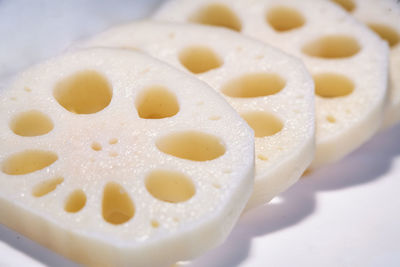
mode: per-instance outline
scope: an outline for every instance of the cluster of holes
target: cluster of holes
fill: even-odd
[[[249,73],[228,82],[221,87],[221,92],[227,96],[237,98],[249,98],[269,96],[280,92],[286,86],[286,81],[280,76],[274,73]],[[179,57],[181,64],[194,74],[202,73],[221,66],[223,61],[210,49],[204,46],[190,46],[180,52]],[[272,135],[280,131],[283,127],[282,122],[274,115],[267,113],[257,113],[251,114],[250,113],[244,116],[244,118],[253,129],[257,138]],[[219,120],[221,116],[210,116],[209,120]],[[158,147],[163,151],[164,147]]]
[[[273,73],[249,73],[228,82],[221,87],[221,92],[227,96],[237,98],[248,98],[263,97],[279,93],[286,86],[286,82],[280,75]],[[223,62],[213,50],[205,46],[190,46],[183,49],[179,54],[179,60],[186,69],[195,74],[203,73],[221,67]],[[262,137],[272,135],[280,131],[283,127],[282,122],[274,115],[268,113],[260,114],[250,114],[244,115],[245,119],[255,132],[256,137]],[[220,9],[229,10],[219,4],[217,9],[215,5],[210,5],[197,14],[197,18],[201,17],[203,18],[207,17],[207,12],[211,12],[208,17],[213,17]],[[221,116],[210,116],[209,120],[219,120]],[[276,12],[286,12],[290,14],[291,10],[283,8],[280,10]],[[161,151],[165,150],[164,146],[157,146]],[[263,55],[257,57],[262,59]],[[204,104],[201,101],[198,105]],[[236,48],[241,50],[241,47]]]
[[[163,170],[157,170],[148,174],[145,180],[145,186],[149,193],[155,198],[161,201],[171,203],[178,203],[187,201],[194,196],[196,190],[194,185],[190,179],[185,175],[179,172]],[[117,225],[122,224],[130,220],[135,215],[135,207],[132,200],[124,188],[120,185],[114,182],[109,182],[105,187],[103,194],[102,207],[102,214],[105,221],[112,224]],[[154,228],[158,228],[161,224],[156,220],[152,220],[150,225]]]
[[[146,178],[145,184],[148,191],[151,195],[159,200],[170,203],[178,203],[186,201],[193,197],[195,193],[195,187],[191,180],[186,176],[179,172],[162,170],[152,171]],[[119,225],[127,222],[135,215],[135,207],[132,200],[126,190],[119,184],[115,182],[109,182],[105,187],[103,192],[102,207],[102,215],[105,221],[114,225]],[[65,203],[64,210],[69,213],[76,213],[82,210],[86,204],[87,198],[83,190],[77,189],[69,194]],[[41,182],[34,187],[32,193],[36,197],[41,197],[52,192],[64,181],[64,177],[59,177]],[[152,220],[150,225],[154,228],[161,226],[157,220]]]
[[[78,114],[89,114],[98,112],[111,104],[112,90],[107,80],[100,74],[94,71],[83,71],[66,78],[57,84],[53,93],[59,104],[69,111]],[[163,137],[156,142],[158,149],[167,154],[188,160],[201,161],[216,159],[225,153],[225,146],[214,136],[197,132],[182,132]],[[175,203],[189,200],[195,193],[195,188],[191,180],[181,173],[168,171],[154,171],[146,178],[146,188],[153,197],[166,202]],[[285,81],[277,74],[258,73],[245,75],[228,83],[222,87],[222,92],[231,97],[260,97],[278,93],[285,87]],[[179,105],[175,95],[162,86],[154,86],[143,91],[137,98],[135,104],[140,117],[146,119],[159,119],[174,116],[179,112]],[[131,199],[121,185],[113,182],[106,185],[103,193],[102,214],[105,221],[117,225],[127,222],[134,216],[135,208]],[[361,48],[353,37],[336,35],[324,37],[307,44],[303,48],[303,52],[311,56],[325,58],[338,58],[354,56]],[[45,151],[27,151],[9,157],[2,165],[2,172],[14,175],[26,174],[44,168],[55,162],[58,157],[53,153]],[[193,73],[198,74],[220,67],[223,63],[214,51],[206,47],[195,46],[184,49],[179,56],[180,63]],[[45,134],[53,129],[53,124],[47,116],[38,111],[30,111],[18,115],[12,122],[10,126],[14,133],[23,136],[36,136]],[[191,21],[199,23],[226,27],[238,31],[242,30],[240,21],[228,7],[221,4],[213,4],[204,8],[191,17]],[[346,77],[330,74],[314,75],[317,94],[323,97],[336,97],[350,94],[355,87]],[[294,9],[286,7],[275,7],[267,12],[267,22],[277,31],[281,32],[300,28],[305,22],[304,17]],[[254,130],[256,137],[263,137],[275,134],[283,128],[282,122],[274,115],[263,112],[251,112],[241,115]],[[86,194],[81,190],[76,190],[69,195],[65,205],[65,210],[72,213],[80,211],[86,204]],[[54,178],[37,185],[33,191],[33,196],[40,197],[52,191],[63,182],[64,178]],[[391,45],[395,45],[399,38],[386,28],[375,25],[370,26],[382,36],[385,36]],[[93,143],[91,148],[96,151],[102,150],[101,144]],[[150,224],[155,228],[159,227],[159,223],[155,219]],[[260,154],[257,158],[266,162],[267,157]],[[331,122],[336,121],[330,114],[326,119]],[[108,144],[114,144],[119,141],[113,138]],[[217,116],[209,119],[216,120],[221,117]],[[215,188],[221,188],[216,183]]]
[[[230,97],[241,98],[247,98],[262,97],[278,93],[286,86],[286,81],[280,76],[274,73],[249,73],[230,81],[221,87],[221,92]],[[186,69],[195,74],[203,73],[222,66],[223,62],[213,50],[204,46],[190,46],[183,49],[179,54],[179,60]],[[279,119],[277,119],[273,114],[267,114],[267,115],[255,118],[249,118],[248,123],[256,133],[256,137],[271,135],[280,131],[283,126]],[[206,12],[210,11],[212,14],[216,14],[222,7],[218,3],[218,9],[213,5],[209,6],[196,15],[201,13],[204,18]],[[210,116],[209,120],[219,120],[221,116]],[[264,126],[258,124],[268,119],[268,125]],[[199,101],[198,105],[202,105],[204,103]],[[262,59],[263,55],[257,57]]]
[[[152,196],[162,201],[170,203],[178,203],[186,201],[193,197],[195,193],[195,187],[191,180],[186,176],[179,172],[162,170],[152,171],[146,178],[145,184],[148,191]],[[115,182],[109,182],[105,187],[103,192],[102,209],[102,215],[105,221],[114,225],[120,225],[130,220],[135,215],[135,207],[133,202],[124,188],[119,184]],[[45,152],[33,154],[29,151],[16,155],[3,164],[3,171],[10,174],[24,174],[41,169],[52,164]],[[76,213],[82,210],[86,204],[87,198],[83,190],[77,189],[69,194],[65,202],[64,210],[69,213]],[[64,177],[57,177],[39,183],[32,189],[32,195],[39,198],[44,196],[54,191],[58,186],[64,182]],[[159,221],[152,220],[151,225],[155,228],[159,228]]]
[[[356,39],[350,36],[338,35],[326,36],[305,45],[302,49],[303,53],[314,57],[329,58],[342,58],[352,56],[359,52],[360,47]],[[221,4],[211,4],[202,8],[189,17],[189,21],[197,23],[224,27],[239,31],[241,30],[241,23],[239,19],[228,6]],[[266,11],[266,21],[276,32],[285,32],[300,28],[307,22],[302,14],[294,8],[286,6],[275,6]],[[373,26],[380,35],[386,36],[390,43],[394,44],[398,42],[398,35],[387,27]],[[353,10],[355,6],[351,0],[333,0],[349,11]]]
[[[97,112],[108,106],[111,101],[112,95],[111,87],[105,77],[96,71],[90,70],[87,70],[78,72],[62,80],[55,85],[53,94],[58,103],[67,110],[73,113],[80,114],[88,114]],[[13,117],[9,125],[10,129],[17,135],[27,137],[31,137],[44,135],[53,130],[54,126],[53,122],[47,115],[40,111],[36,110],[30,110],[28,111],[22,112]],[[29,88],[25,86],[24,91],[29,92],[33,91]]]
[[[7,158],[2,164],[2,171],[7,174],[12,175],[22,175],[31,173],[45,168],[53,164],[59,157],[53,152],[38,150],[27,150],[15,154]],[[64,181],[64,177],[59,177],[41,182],[34,186],[31,194],[36,197],[41,197],[53,191]],[[82,209],[86,202],[86,196],[81,189],[70,194],[66,202],[64,209],[68,212],[77,212]]]
[[[196,191],[194,185],[190,179],[180,172],[163,170],[157,170],[148,174],[145,180],[145,186],[149,193],[155,198],[161,201],[171,203],[178,203],[186,201],[193,197]],[[105,187],[103,194],[102,207],[102,214],[105,221],[112,224],[117,225],[122,224],[130,220],[135,215],[135,207],[132,200],[124,188],[116,182],[109,182]],[[156,220],[152,220],[150,225],[154,228],[158,228],[161,224]]]
[[[387,41],[390,47],[394,47],[398,44],[400,40],[400,36],[398,32],[390,26],[378,23],[367,23],[367,24],[371,30],[372,30],[380,36],[383,40]],[[352,12],[355,10],[356,6],[353,0],[330,0],[333,2],[337,4],[347,11],[348,12]]]
[[[108,106],[112,97],[111,88],[104,77],[93,71],[86,71],[75,75],[58,83],[54,91],[54,96],[61,106],[73,113],[88,114],[97,112]],[[199,161],[211,160],[219,157],[225,153],[225,147],[218,139],[210,135],[196,132],[185,132],[166,136],[157,141],[156,146],[163,152],[173,156],[185,159]],[[146,187],[150,194],[160,200],[172,203],[187,201],[195,194],[195,188],[192,182],[181,173],[166,171],[154,171],[146,178]],[[231,97],[259,97],[277,93],[285,87],[285,81],[276,74],[262,74],[245,75],[223,86],[222,92]],[[150,119],[158,119],[174,116],[180,110],[176,97],[163,87],[156,86],[143,91],[136,100],[136,107],[141,118]],[[102,210],[103,218],[108,222],[114,224],[123,224],[134,216],[135,208],[126,191],[118,183],[108,183],[104,190]],[[302,50],[307,55],[324,58],[343,58],[355,55],[360,49],[358,42],[350,36],[336,35],[326,36],[305,45]],[[3,172],[16,175],[28,173],[50,165],[58,158],[53,153],[42,151],[31,151],[8,158],[2,165]],[[210,48],[197,46],[187,48],[180,53],[179,60],[192,73],[199,74],[219,67],[224,63]],[[238,31],[242,28],[240,21],[230,8],[221,4],[212,4],[202,9],[189,19],[194,22],[225,27]],[[32,111],[26,114],[21,114],[12,122],[11,129],[17,134],[23,136],[35,136],[45,134],[52,130],[53,126],[50,119],[40,112]],[[316,86],[316,94],[322,97],[336,97],[348,95],[354,90],[354,84],[345,76],[334,74],[321,74],[313,76]],[[304,25],[305,21],[304,17],[294,9],[281,6],[269,10],[265,19],[278,32],[293,30]],[[273,115],[263,112],[252,112],[241,115],[254,130],[256,137],[270,136],[280,131],[283,126],[282,122]],[[86,204],[86,196],[82,190],[76,190],[69,196],[64,209],[69,212],[77,212]],[[393,46],[399,42],[399,37],[393,29],[383,25],[373,24],[369,26]],[[54,178],[35,187],[33,195],[39,197],[52,191],[62,182],[64,178]],[[350,12],[356,7],[350,0],[333,0]],[[103,149],[99,143],[93,143],[92,148],[97,151]],[[155,228],[159,227],[159,222],[154,219],[150,224]],[[329,115],[325,118],[332,123],[336,121],[333,116]],[[256,157],[261,160],[269,160],[261,154]],[[209,119],[219,119],[218,115]],[[118,142],[110,140],[110,145]]]
[[[34,172],[40,170],[53,164],[59,157],[53,152],[38,150],[26,150],[26,151],[14,154],[6,159],[2,164],[2,171],[7,174],[12,175],[22,175]],[[33,186],[32,195],[39,198],[44,196],[55,190],[65,179],[62,177],[58,177],[38,183],[34,188]],[[66,202],[64,209],[68,212],[77,212],[83,208],[86,202],[86,196],[82,190],[77,190],[71,193]]]
[[[100,74],[94,71],[81,71],[61,81],[55,86],[54,95],[59,104],[69,111],[78,114],[88,114],[97,112],[105,108],[111,102],[112,92],[106,79]],[[217,138],[209,134],[194,132],[182,132],[165,136],[157,141],[157,147],[164,153],[180,158],[196,161],[204,161],[216,159],[225,153],[225,145]],[[189,178],[179,172],[167,171],[153,171],[146,179],[145,185],[149,193],[154,197],[162,201],[170,203],[177,203],[189,200],[195,193],[195,186]],[[145,119],[159,119],[173,116],[179,112],[179,106],[176,96],[161,86],[152,86],[142,91],[138,96],[135,103],[139,116]],[[103,192],[102,215],[106,222],[116,225],[122,224],[128,221],[134,216],[135,207],[128,194],[121,185],[111,182],[106,185]],[[41,170],[53,164],[59,157],[53,152],[38,150],[27,150],[10,156],[2,163],[1,168],[4,173],[11,175],[22,175]],[[46,134],[54,128],[52,121],[40,111],[32,110],[17,115],[10,123],[10,127],[13,132],[21,136],[36,136]],[[85,192],[81,189],[76,189],[69,194],[65,201],[64,210],[69,213],[76,213],[82,210],[86,204],[87,198]],[[42,197],[54,191],[64,181],[64,177],[56,177],[36,184],[32,190],[32,195],[38,198]],[[90,147],[95,151],[100,151],[104,148],[97,142],[93,142]],[[111,138],[107,144],[114,145],[118,143],[118,138]],[[154,219],[150,224],[155,228],[159,227],[159,222]],[[219,120],[221,116],[215,115],[210,117],[210,120]],[[116,152],[110,152],[109,156],[116,156]]]
[[[22,175],[31,173],[45,168],[53,164],[59,158],[56,154],[52,152],[40,150],[27,150],[12,155],[3,162],[1,167],[3,172],[10,175]],[[33,186],[32,195],[39,198],[44,196],[55,190],[65,179],[62,177],[58,177],[38,183],[34,188]],[[71,194],[66,203],[65,210],[68,212],[77,212],[83,207],[86,201],[86,197],[82,191],[77,191]]]
[[[97,142],[92,142],[91,147],[91,149],[97,152],[102,151],[103,148],[101,144]],[[111,138],[108,142],[109,145],[114,145],[118,143],[118,139],[116,138]],[[110,157],[114,157],[118,156],[118,153],[114,151],[109,152],[109,154]]]

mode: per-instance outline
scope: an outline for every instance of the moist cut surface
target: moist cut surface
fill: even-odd
[[[112,49],[92,49],[67,54],[38,65],[18,75],[8,87],[0,92],[0,222],[38,242],[80,263],[93,266],[159,266],[191,258],[222,242],[230,231],[247,202],[253,188],[254,145],[253,132],[234,110],[208,86],[160,62],[139,53]]]

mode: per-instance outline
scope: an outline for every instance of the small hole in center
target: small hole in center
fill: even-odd
[[[268,161],[268,158],[265,156],[261,154],[257,155],[257,158],[263,161]]]
[[[214,116],[210,116],[209,119],[212,120],[220,120],[221,118],[221,116],[215,115]]]
[[[118,143],[118,139],[117,138],[113,138],[109,140],[109,144],[111,145],[116,144]]]
[[[102,150],[102,146],[97,142],[93,142],[91,146],[91,148],[95,151],[101,151]]]
[[[335,117],[331,116],[333,115],[329,115],[327,116],[326,117],[327,121],[331,123],[335,123],[336,121]]]
[[[160,225],[158,221],[154,220],[151,221],[151,226],[154,228],[158,228]]]
[[[221,185],[217,183],[213,183],[213,187],[217,189],[221,189]]]
[[[118,155],[118,153],[114,151],[111,151],[109,154],[110,157],[117,157]]]

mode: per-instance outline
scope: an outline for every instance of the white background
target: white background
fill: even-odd
[[[338,163],[324,168],[303,179],[288,191],[268,205],[254,210],[243,216],[228,239],[224,244],[192,262],[183,265],[199,267],[307,266],[335,267],[340,266],[376,266],[395,267],[400,266],[400,125],[380,133],[362,147]],[[17,71],[43,59],[60,53],[75,40],[100,31],[118,23],[146,16],[162,1],[158,0],[144,1],[80,0],[58,1],[46,0],[0,0],[0,84]],[[0,225],[0,267],[43,266],[76,267],[77,265]]]

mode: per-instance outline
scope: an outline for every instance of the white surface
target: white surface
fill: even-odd
[[[293,0],[218,0],[222,5],[231,9],[233,13],[237,15],[242,24],[241,33],[281,49],[291,55],[302,59],[307,68],[313,76],[317,75],[332,74],[342,76],[350,80],[353,86],[351,93],[342,97],[322,97],[317,94],[315,98],[316,146],[315,156],[310,168],[314,169],[339,160],[353,151],[365,142],[379,130],[381,121],[384,117],[384,106],[387,98],[388,56],[389,51],[387,44],[366,27],[360,23],[336,5],[328,1],[306,0],[299,1]],[[339,57],[328,59],[310,55],[302,51],[307,47],[312,47],[325,37],[334,38],[338,41],[337,36],[344,36],[351,37],[353,41],[359,45],[359,50],[355,48],[353,56]],[[189,21],[192,14],[215,2],[215,0],[170,0],[153,15],[154,19],[181,22]],[[266,11],[271,12],[275,6],[284,6],[301,14],[306,22],[303,26],[284,32],[277,32],[266,20]],[[351,43],[346,42],[348,47],[352,47]],[[322,78],[321,89],[324,83]]]
[[[284,128],[273,135],[255,139],[255,150],[256,156],[254,186],[254,190],[246,209],[259,206],[268,202],[279,193],[284,191],[297,181],[310,164],[314,157],[315,143],[315,125],[314,84],[311,77],[301,62],[281,52],[229,30],[201,25],[183,25],[175,23],[142,21],[126,24],[119,27],[115,27],[84,42],[79,47],[134,47],[176,67],[190,74],[194,74],[183,66],[179,59],[183,51],[194,44],[205,46],[215,52],[224,64],[217,68],[195,76],[209,85],[228,101],[235,110],[241,114],[250,114],[255,111],[261,112],[275,116],[282,122]],[[285,80],[286,84],[281,92],[263,97],[249,98],[236,98],[228,97],[220,91],[225,85],[249,73],[261,73],[266,72],[277,74]],[[260,155],[267,157],[267,161],[258,159]],[[238,52],[238,47],[245,49]],[[173,33],[174,39],[169,38]]]
[[[400,125],[376,136],[372,140],[340,162],[316,172],[311,176],[302,180],[273,204],[252,211],[243,217],[226,243],[186,266],[207,267],[316,266],[332,267],[343,266],[376,266],[395,267],[400,266],[400,143]],[[38,60],[60,52],[70,41],[90,32],[96,32],[114,23],[147,14],[147,4],[151,8],[157,1],[102,1],[103,5],[95,4],[95,0],[79,1],[80,4],[85,3],[85,8],[77,7],[78,1],[65,1],[63,9],[70,11],[61,16],[48,17],[45,10],[61,9],[59,1],[30,1],[0,0],[0,33],[3,39],[0,43],[0,77]],[[0,260],[0,267],[24,266],[28,267],[45,266],[71,267],[77,266],[69,261],[0,225]],[[98,11],[94,17],[89,5],[103,8],[103,12]],[[85,26],[93,19],[93,27]],[[23,34],[24,38],[13,36]],[[136,10],[144,2],[146,5]],[[28,46],[24,40],[29,40]]]

